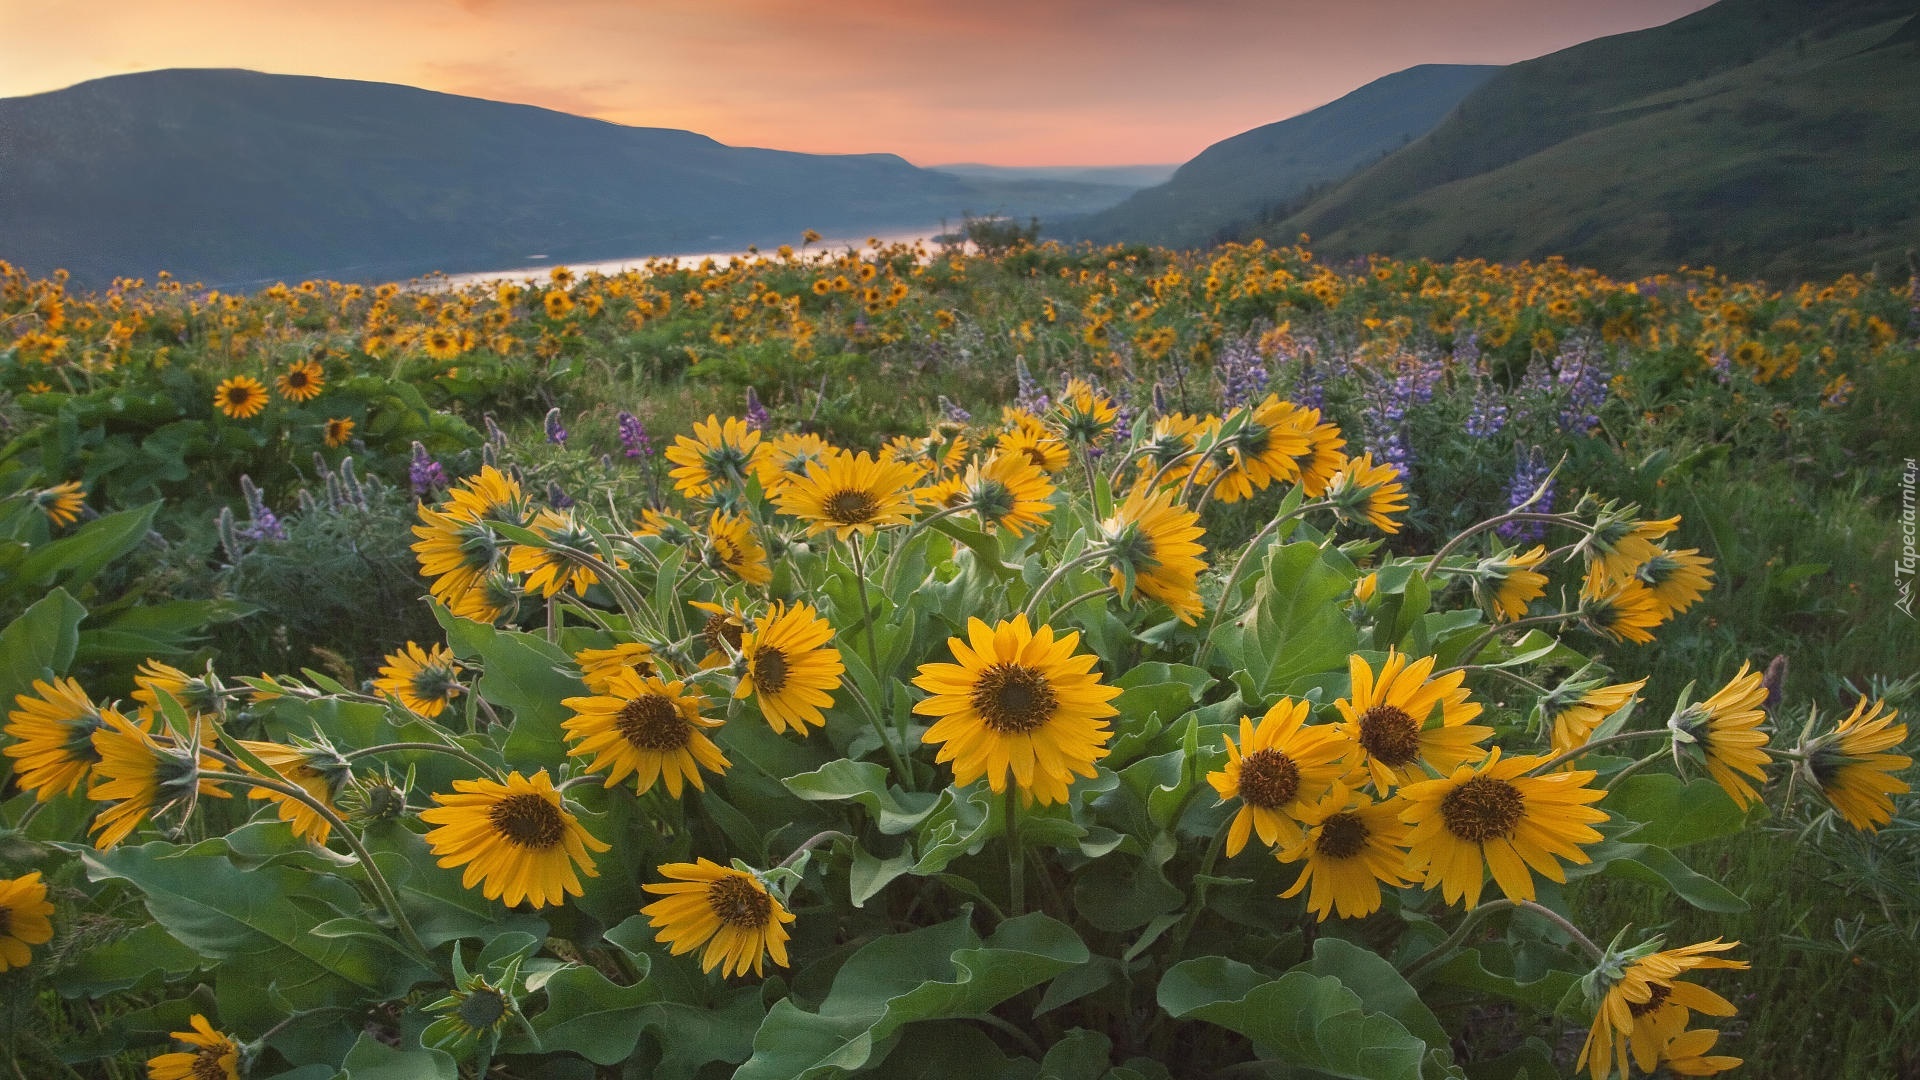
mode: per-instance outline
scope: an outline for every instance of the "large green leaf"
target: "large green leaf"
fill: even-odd
[[[12,709],[16,695],[32,693],[32,682],[66,673],[76,651],[79,624],[86,618],[87,609],[62,589],[56,588],[25,611],[0,631],[0,708]]]
[[[138,508],[105,515],[85,524],[71,534],[37,547],[16,567],[14,584],[19,587],[31,587],[57,579],[66,586],[77,590],[112,562],[126,554],[145,539],[151,529],[153,518],[162,504],[155,502]]]
[[[1350,1080],[1419,1080],[1428,1045],[1390,1015],[1367,1011],[1361,997],[1335,977],[1294,971],[1269,981],[1252,968],[1217,955],[1182,962],[1165,972],[1159,983],[1156,996],[1161,1007],[1177,1019],[1201,1019],[1250,1037],[1262,1056]]]
[[[775,1004],[753,1040],[753,1055],[735,1075],[738,1080],[799,1080],[861,1069],[884,1058],[889,1040],[907,1023],[976,1015],[1091,958],[1085,946],[1068,926],[1037,913],[1003,922],[983,943],[971,929],[969,915],[913,932],[884,936],[863,947],[842,966],[818,1012],[806,1012],[787,998]]]
[[[1224,654],[1232,660],[1249,698],[1268,703],[1302,677],[1340,668],[1357,645],[1357,633],[1337,600],[1351,590],[1350,577],[1328,562],[1318,544],[1301,541],[1275,546],[1269,554],[1250,611],[1241,615],[1234,626],[1220,631]]]
[[[1687,783],[1670,773],[1650,772],[1632,776],[1609,792],[1601,807],[1639,825],[1630,835],[1633,840],[1672,849],[1738,832],[1744,826],[1746,815],[1714,780],[1702,777]]]
[[[1610,876],[1663,886],[1696,908],[1719,913],[1741,913],[1749,909],[1747,902],[1715,881],[1693,870],[1665,848],[1653,845],[1607,841],[1587,850],[1593,861],[1590,867],[1568,868],[1569,881],[1600,870]]]
[[[539,767],[556,768],[568,758],[561,724],[573,714],[562,702],[566,697],[582,695],[587,691],[579,678],[567,670],[573,662],[563,650],[541,637],[519,631],[503,631],[454,617],[437,606],[434,612],[448,632],[449,644],[458,656],[479,656],[486,670],[475,689],[490,702],[513,711],[511,730],[502,749],[512,768],[528,771]]]
[[[814,771],[786,778],[782,783],[795,795],[804,800],[820,802],[843,801],[856,802],[867,810],[882,833],[896,835],[912,830],[924,820],[939,799],[939,794],[930,792],[905,792],[888,784],[888,769],[876,763],[841,759],[829,763]]]
[[[1336,977],[1359,997],[1365,1010],[1390,1015],[1431,1047],[1448,1048],[1452,1040],[1434,1014],[1420,998],[1417,992],[1392,964],[1375,952],[1339,938],[1323,937],[1315,940],[1311,959],[1295,970],[1305,970],[1315,975]]]
[[[340,1072],[336,1074],[335,1080],[458,1080],[459,1071],[453,1058],[443,1051],[428,1049],[401,1049],[389,1046],[370,1035],[363,1034],[346,1055]]]

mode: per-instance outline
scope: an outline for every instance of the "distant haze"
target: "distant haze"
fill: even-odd
[[[336,0],[328,5],[199,0],[183,7],[124,0],[0,2],[0,98],[41,92],[112,74],[172,67],[228,67],[390,82],[547,108],[624,123],[695,130],[726,143],[823,153],[893,152],[919,163],[968,162],[996,165],[1102,165],[1184,161],[1215,141],[1322,105],[1384,74],[1421,63],[1511,63],[1599,36],[1658,25],[1708,5],[1702,0],[1352,0],[1334,5],[1320,0],[970,0],[904,0],[850,4],[755,0]]]

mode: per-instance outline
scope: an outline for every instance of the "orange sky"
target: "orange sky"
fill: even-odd
[[[1600,36],[1659,24],[1708,5],[1704,0],[985,0],[272,0],[0,0],[0,97],[47,91],[100,76],[165,67],[225,67],[383,81],[547,107],[629,124],[691,129],[728,143],[817,152],[895,152],[919,164],[974,162],[1014,165],[1181,162],[1216,140],[1320,105],[1378,76],[1419,63],[1509,63]]]

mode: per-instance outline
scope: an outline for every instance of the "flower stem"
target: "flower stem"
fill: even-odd
[[[1570,937],[1597,963],[1604,959],[1604,951],[1561,914],[1534,901],[1502,899],[1488,901],[1469,911],[1458,928],[1441,943],[1403,969],[1402,975],[1411,980],[1414,976],[1450,954],[1463,943],[1471,929],[1488,915],[1511,908],[1525,910],[1547,919]]]
[[[1115,592],[1113,586],[1107,585],[1085,592],[1066,601],[1054,609],[1047,619],[1049,625],[1056,623],[1063,615],[1077,605],[1090,599]]]
[[[1038,610],[1042,598],[1074,569],[1096,560],[1104,555],[1104,549],[1097,544],[1077,556],[1063,562],[1035,589],[1022,612],[1031,623]]]
[[[1025,914],[1024,897],[1024,863],[1019,814],[1020,792],[1017,784],[1009,784],[1005,794],[1005,811],[1010,889],[1010,911],[1013,918]]]
[[[448,754],[476,767],[495,780],[503,779],[498,768],[460,747],[441,743],[425,742],[396,742],[348,751],[341,756],[350,761],[359,758],[392,751],[424,751]]]
[[[1600,749],[1628,742],[1654,737],[1671,738],[1670,730],[1663,728],[1655,730],[1644,730],[1619,733],[1586,743],[1554,756],[1528,771],[1526,775],[1535,776],[1545,774],[1559,765]]]
[[[1638,772],[1667,756],[1668,748],[1663,748],[1635,761],[1609,778],[1603,786],[1604,790],[1610,791]]]
[[[801,858],[804,854],[820,844],[835,839],[854,839],[848,834],[839,830],[826,830],[815,834],[804,841],[776,866],[780,868],[786,868],[791,866]]]

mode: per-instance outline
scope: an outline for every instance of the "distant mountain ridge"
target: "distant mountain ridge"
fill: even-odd
[[[1080,218],[1061,222],[1048,233],[1098,242],[1128,241],[1176,247],[1200,247],[1227,238],[1248,219],[1264,211],[1293,202],[1315,186],[1342,179],[1432,129],[1468,94],[1501,70],[1496,66],[1427,64],[1387,75],[1313,110],[1219,141],[1179,168],[1166,183],[1140,191],[1114,207]]]
[[[1920,5],[1912,0],[1724,0],[1664,26],[1592,41],[1505,69],[1467,96],[1450,116],[1426,135],[1300,207],[1239,222],[1230,235],[1288,241],[1306,231],[1322,255],[1355,257],[1377,251],[1405,257],[1476,257],[1509,262],[1555,255],[1629,277],[1685,263],[1783,280],[1898,265],[1920,238]]]
[[[531,254],[578,261],[792,241],[806,228],[846,232],[919,227],[967,212],[1052,215],[1098,208],[1125,193],[1108,185],[1042,179],[982,180],[923,170],[892,154],[820,155],[731,147],[690,131],[624,126],[547,110],[393,85],[223,69],[177,69],[106,78],[45,94],[0,100],[0,257],[42,273],[66,266],[84,283],[166,269],[187,278],[235,285],[305,277],[384,278],[523,265]]]

